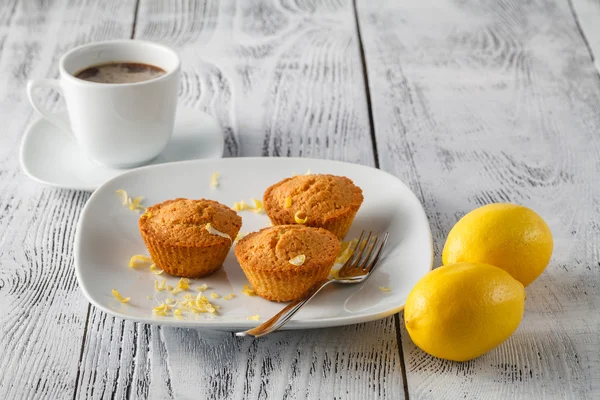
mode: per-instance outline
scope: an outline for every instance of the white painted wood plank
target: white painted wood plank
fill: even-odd
[[[596,0],[569,0],[575,18],[579,28],[581,30],[586,42],[587,47],[594,59],[597,70],[600,72],[600,3]]]
[[[28,399],[32,398],[71,399],[74,392],[88,306],[77,285],[72,262],[72,244],[78,215],[88,197],[87,193],[46,189],[23,176],[18,167],[18,147],[21,136],[33,115],[24,90],[27,79],[58,76],[57,58],[68,49],[84,42],[112,38],[129,37],[133,18],[134,1],[118,1],[98,3],[94,1],[47,2],[37,1],[0,1],[0,297],[0,399]],[[59,107],[56,93],[39,93],[50,108]]]
[[[175,48],[181,54],[183,65],[181,103],[215,114],[227,131],[227,155],[303,156],[346,160],[370,165],[374,163],[363,80],[352,6],[349,1],[283,2],[263,1],[140,1],[135,37],[162,42]],[[83,355],[77,398],[101,398],[110,393],[116,398],[199,398],[222,399],[263,398],[394,398],[402,398],[404,393],[397,337],[393,318],[366,324],[339,328],[277,333],[262,339],[238,338],[231,334],[185,329],[164,328],[124,322],[92,309]]]
[[[403,393],[395,330],[392,318],[378,322],[345,327],[297,332],[279,332],[270,337],[258,339],[240,339],[227,332],[216,332],[188,329],[164,328],[115,320],[100,312],[93,312],[82,367],[82,376],[77,394],[77,398],[101,398],[113,393],[116,398],[183,398],[228,399],[273,397],[278,398],[402,398]]]
[[[502,399],[511,398],[600,398],[600,315],[598,245],[600,230],[598,226],[600,189],[598,155],[600,151],[600,80],[566,1],[497,2],[407,1],[363,1],[359,1],[359,20],[366,57],[376,136],[381,167],[407,181],[424,203],[432,226],[438,263],[446,234],[461,215],[474,208],[490,202],[516,202],[532,207],[548,221],[555,238],[555,251],[550,265],[542,277],[527,288],[526,315],[517,332],[500,347],[475,360],[464,363],[447,362],[429,356],[414,346],[403,328],[402,334],[410,397],[439,399],[470,398]]]

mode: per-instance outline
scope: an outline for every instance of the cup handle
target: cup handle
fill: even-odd
[[[65,132],[71,134],[71,129],[68,120],[61,117],[46,110],[33,95],[33,91],[38,88],[44,88],[56,90],[58,92],[63,95],[59,80],[55,79],[39,79],[35,80],[29,80],[27,84],[27,92],[28,98],[33,108],[47,120]]]

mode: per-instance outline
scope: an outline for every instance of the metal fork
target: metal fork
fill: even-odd
[[[363,230],[351,257],[346,262],[339,271],[337,277],[330,277],[325,280],[319,282],[308,290],[304,296],[299,300],[293,301],[270,319],[259,326],[246,331],[236,333],[236,336],[250,336],[259,337],[268,334],[277,330],[287,323],[301,308],[313,298],[326,286],[332,283],[349,284],[355,284],[363,282],[370,276],[379,260],[381,253],[387,242],[389,233],[380,234],[380,233],[373,235],[373,232],[368,232],[367,236]]]

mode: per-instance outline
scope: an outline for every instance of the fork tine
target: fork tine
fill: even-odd
[[[359,268],[365,270],[365,269],[368,265],[368,261],[370,260],[374,250],[379,240],[380,236],[380,232],[376,232],[378,233],[373,236],[372,244],[369,240],[366,245],[365,250],[363,257],[361,257],[360,261],[355,268]]]
[[[357,257],[355,261],[351,266],[351,267],[356,268],[364,262],[363,257],[365,253],[373,233],[374,232],[370,231],[367,237],[364,241],[357,243],[357,248],[355,249],[355,253],[357,253]],[[364,243],[364,246],[362,246],[362,243]]]
[[[378,261],[381,253],[387,242],[389,236],[389,232],[386,232],[377,251],[375,253],[373,257],[364,269],[365,271],[370,272],[374,268]]]
[[[350,267],[355,261],[360,254],[360,246],[365,233],[365,231],[363,230],[358,240],[355,248],[351,256],[346,262],[343,266],[343,268],[348,267]]]

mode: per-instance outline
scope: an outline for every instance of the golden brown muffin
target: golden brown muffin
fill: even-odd
[[[330,175],[300,175],[285,179],[271,186],[265,191],[263,200],[265,211],[274,225],[293,224],[299,223],[306,218],[305,226],[318,227],[326,229],[334,233],[339,239],[343,239],[348,231],[357,212],[363,201],[362,190],[346,177]]]
[[[235,248],[235,254],[247,278],[257,294],[266,299],[277,301],[288,301],[300,298],[311,287],[318,282],[326,278],[340,250],[340,244],[336,236],[327,230],[319,228],[312,228],[300,225],[279,225],[251,233],[239,241]],[[289,262],[304,255],[304,261],[293,264]]]
[[[241,217],[228,207],[212,200],[193,200],[182,198],[178,198],[149,207],[139,220],[139,228],[143,239],[155,264],[169,274],[182,277],[197,278],[211,274],[221,266],[227,255],[232,243],[239,231],[242,223]],[[229,235],[229,238],[217,235],[214,230]]]

